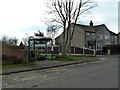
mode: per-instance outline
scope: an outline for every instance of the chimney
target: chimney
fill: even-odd
[[[92,26],[93,26],[93,23],[91,19],[89,25]]]

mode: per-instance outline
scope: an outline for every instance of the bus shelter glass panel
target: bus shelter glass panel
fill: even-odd
[[[30,39],[29,42],[29,60],[34,60],[35,58],[35,54],[34,49],[35,49],[34,45],[36,45],[34,43],[34,39]]]
[[[30,40],[30,51],[34,51],[34,40]]]
[[[46,43],[45,42],[47,41],[39,40],[35,40],[36,44],[35,42],[35,59],[38,60],[46,59],[47,58],[47,54],[46,49],[47,51]]]

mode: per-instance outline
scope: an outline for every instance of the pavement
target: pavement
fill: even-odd
[[[86,62],[80,61],[81,60],[73,61],[56,61],[48,60],[38,61],[34,62],[37,64],[33,65],[29,66],[31,65],[27,66],[25,66],[13,68],[5,69],[2,70],[2,73],[0,73],[2,75],[4,75],[16,73],[24,72],[36,70],[40,70],[50,68],[58,67],[70,65],[77,64],[87,63],[92,62],[99,61],[99,59],[95,58],[94,60],[90,60]],[[98,57],[102,57],[104,56],[100,56]]]

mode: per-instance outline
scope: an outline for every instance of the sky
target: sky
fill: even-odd
[[[22,38],[29,36],[34,35],[34,32],[36,32],[39,30],[43,32],[46,36],[46,29],[47,23],[45,19],[43,18],[46,18],[46,13],[47,9],[46,4],[45,6],[47,0],[0,0],[0,38],[4,35],[6,35],[10,37],[17,37],[21,42]],[[98,6],[91,10],[90,13],[91,14],[83,15],[81,17],[80,23],[83,24],[88,25],[91,19],[93,20],[94,25],[105,24],[108,28],[110,30],[116,33],[118,33],[118,1],[120,0],[93,0],[96,1],[98,4]],[[92,19],[91,17],[92,15]]]

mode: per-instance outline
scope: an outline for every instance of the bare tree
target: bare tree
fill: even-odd
[[[51,22],[56,22],[61,24],[63,27],[63,40],[62,45],[63,43],[62,48],[62,55],[67,55],[67,48],[68,44],[70,46],[71,41],[73,37],[74,33],[75,26],[78,20],[79,20],[79,16],[84,13],[95,7],[97,4],[92,0],[51,0],[51,5],[49,4],[50,11],[49,13],[54,15],[53,21]],[[73,25],[70,24],[73,23]],[[72,33],[71,31],[72,29]]]
[[[8,47],[8,42],[7,44],[8,40],[8,36],[4,35],[3,35],[1,40],[2,42],[2,48],[4,48]]]
[[[56,36],[57,36],[59,28],[59,26],[57,25],[51,25],[53,24],[47,26],[47,36],[52,38],[53,42],[53,45],[55,41],[54,41]]]
[[[18,40],[15,36],[13,39],[14,44],[12,45],[17,46]]]
[[[29,36],[26,32],[26,37],[23,38],[22,41],[23,39],[23,43],[26,47],[28,44],[28,42]]]
[[[8,39],[8,36],[4,35],[2,37],[2,43],[7,43]]]
[[[23,42],[26,47],[28,44],[28,38],[23,38]]]
[[[9,38],[7,42],[9,45],[13,46],[17,46],[18,40],[15,36],[14,38]]]
[[[3,35],[2,38],[2,43],[3,49],[5,46],[5,48],[9,46],[17,46],[18,40],[16,37],[12,38],[7,37],[9,36]]]

